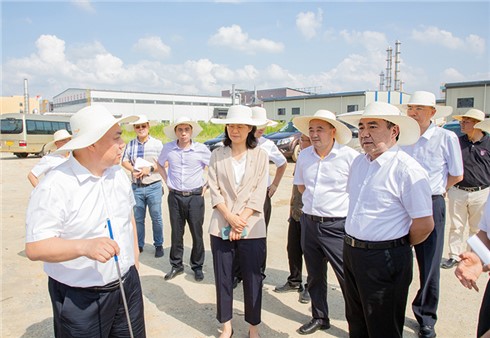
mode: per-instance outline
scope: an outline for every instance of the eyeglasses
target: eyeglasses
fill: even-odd
[[[139,125],[134,125],[134,128],[137,129],[143,129],[147,128],[147,124],[141,124]]]

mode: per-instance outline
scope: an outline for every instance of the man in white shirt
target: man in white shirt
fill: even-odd
[[[145,115],[139,115],[139,119],[132,123],[133,128],[136,133],[137,137],[131,140],[126,147],[123,155],[122,166],[126,169],[131,172],[132,183],[132,187],[136,202],[134,212],[138,236],[138,245],[140,253],[144,251],[146,209],[148,208],[149,214],[152,222],[153,240],[153,244],[155,248],[155,257],[160,259],[164,254],[163,245],[163,241],[162,198],[163,194],[162,183],[162,178],[159,172],[156,171],[157,167],[156,162],[164,146],[160,140],[150,136],[150,122]]]
[[[171,227],[171,248],[170,255],[171,271],[165,275],[164,279],[169,280],[184,272],[183,262],[184,246],[184,229],[187,221],[193,241],[190,262],[191,268],[194,272],[194,279],[199,282],[205,278],[202,270],[205,257],[205,252],[203,240],[203,227],[205,207],[204,198],[206,187],[204,176],[204,172],[209,163],[211,153],[206,146],[193,140],[202,130],[199,124],[185,116],[181,116],[172,123],[164,128],[165,135],[174,141],[165,144],[158,159],[158,170],[169,188],[168,203]]]
[[[298,191],[302,193],[303,213],[300,219],[301,227],[301,243],[308,275],[307,281],[308,289],[311,299],[312,319],[298,329],[298,333],[305,335],[330,328],[329,314],[327,299],[327,263],[331,265],[337,277],[342,292],[344,292],[344,278],[342,252],[344,234],[345,218],[347,214],[349,198],[346,188],[349,170],[355,158],[360,154],[346,145],[352,138],[351,130],[336,118],[332,112],[325,110],[319,110],[312,116],[303,116],[294,118],[293,122],[297,129],[310,137],[312,146],[301,151],[297,160],[293,184],[298,186]]]
[[[413,268],[412,245],[418,244],[426,238],[433,229],[433,223],[431,207],[431,194],[427,173],[418,163],[399,148],[397,144],[411,144],[417,140],[419,129],[417,123],[409,117],[402,115],[398,108],[387,103],[375,102],[367,105],[362,115],[338,117],[346,122],[359,127],[359,137],[361,145],[366,154],[357,157],[352,165],[347,186],[350,200],[345,230],[343,256],[344,260],[346,312],[350,338],[365,337],[402,337],[408,291],[412,278]]]
[[[463,179],[463,166],[461,149],[458,138],[455,133],[436,126],[431,120],[449,115],[452,111],[452,107],[436,105],[435,94],[423,91],[415,91],[407,104],[401,106],[402,110],[406,110],[407,115],[416,120],[420,128],[420,137],[416,143],[401,148],[415,159],[428,172],[432,193],[433,215],[435,225],[434,230],[426,240],[415,247],[416,256],[419,269],[420,288],[412,304],[414,314],[420,326],[419,337],[424,338],[432,338],[436,336],[434,327],[437,320],[437,311],[439,298],[440,276],[440,266],[443,253],[446,209],[445,202],[443,195],[451,187]]]
[[[72,156],[65,162],[52,170],[40,183],[31,195],[26,216],[26,254],[29,259],[43,261],[45,271],[49,277],[48,285],[53,309],[55,337],[127,337],[130,326],[135,337],[145,337],[143,301],[138,271],[138,259],[137,238],[132,209],[135,202],[128,178],[119,165],[125,144],[121,137],[122,132],[119,123],[134,121],[132,116],[116,120],[104,106],[97,105],[84,108],[71,117],[70,123],[74,134],[72,140],[57,151],[72,151]],[[123,305],[121,289],[124,289],[128,307]],[[125,314],[130,317],[131,327],[127,321]]]
[[[66,152],[64,153],[50,153],[42,157],[41,159],[33,168],[29,173],[27,177],[34,188],[39,184],[39,177],[44,174],[46,174],[52,169],[67,160],[70,153]],[[71,138],[71,134],[65,129],[57,130],[53,135],[53,140],[45,145],[45,150],[50,151],[58,149],[68,142]]]

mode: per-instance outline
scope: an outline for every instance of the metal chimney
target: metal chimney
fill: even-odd
[[[24,114],[28,114],[30,113],[29,106],[29,102],[28,85],[28,80],[26,79],[24,79]]]
[[[395,44],[395,61],[394,80],[394,90],[397,91],[401,91],[401,88],[399,75],[400,69],[399,71],[400,59],[400,47],[401,43],[398,39]]]
[[[386,77],[386,91],[391,91],[392,71],[392,49],[390,45],[387,50],[387,57],[386,62],[387,60]]]
[[[382,72],[378,75],[380,76],[379,86],[379,90],[382,91],[384,90],[384,72]]]
[[[232,90],[231,94],[232,100],[232,105],[235,105],[235,84],[232,84]]]

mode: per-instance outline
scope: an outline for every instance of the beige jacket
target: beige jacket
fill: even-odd
[[[266,229],[263,211],[264,202],[267,191],[267,187],[269,172],[269,159],[267,153],[259,147],[252,149],[248,149],[247,154],[245,174],[239,187],[235,190],[234,175],[231,148],[227,146],[218,148],[212,152],[209,165],[208,178],[209,188],[213,210],[208,233],[214,236],[221,237],[221,228],[227,226],[224,216],[214,207],[221,203],[225,203],[229,210],[235,214],[239,214],[247,207],[255,211],[248,220],[247,229],[248,234],[244,239],[262,238],[266,237]]]

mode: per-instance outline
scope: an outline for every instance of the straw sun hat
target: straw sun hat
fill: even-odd
[[[347,115],[339,115],[338,118],[354,126],[358,126],[360,120],[364,118],[371,119],[381,119],[389,121],[399,126],[400,132],[397,144],[400,145],[409,145],[417,142],[420,136],[420,128],[418,123],[412,118],[403,114],[396,106],[382,102],[374,102],[367,105],[364,110],[359,112],[359,114]]]
[[[267,122],[266,120],[252,119],[252,109],[249,107],[241,105],[234,105],[229,107],[226,118],[222,119],[218,118],[212,118],[210,121],[215,124],[243,124],[253,126],[261,126],[266,124]]]
[[[55,143],[59,141],[65,140],[71,138],[72,136],[67,130],[63,129],[56,131],[53,135],[53,140],[49,142],[45,145],[45,150],[47,151],[51,151],[56,150],[56,146]]]
[[[349,143],[352,138],[352,133],[348,127],[343,123],[337,120],[335,114],[327,110],[319,110],[312,116],[303,116],[295,117],[292,121],[295,127],[301,132],[306,135],[309,135],[309,124],[311,120],[320,120],[325,121],[332,125],[336,129],[335,133],[335,137],[336,141],[340,144],[345,144]]]
[[[196,137],[202,130],[202,127],[196,122],[185,116],[179,116],[173,123],[169,125],[164,127],[164,132],[166,136],[173,140],[177,139],[177,136],[175,132],[175,128],[179,125],[182,124],[186,124],[191,126],[192,128],[192,137]]]
[[[70,118],[70,123],[73,134],[72,139],[62,147],[55,152],[73,151],[73,150],[85,148],[95,143],[104,136],[104,134],[116,124],[121,123],[127,123],[136,121],[139,117],[135,116],[129,116],[117,119],[111,114],[107,108],[101,105],[93,105],[81,109]]]
[[[436,108],[436,112],[433,118],[436,119],[445,117],[449,116],[452,112],[453,108],[451,106],[447,106],[437,105],[435,95],[432,93],[424,91],[417,91],[412,94],[408,103],[406,104],[396,105],[402,112],[406,114],[408,109],[408,105],[413,105],[428,106]]]

